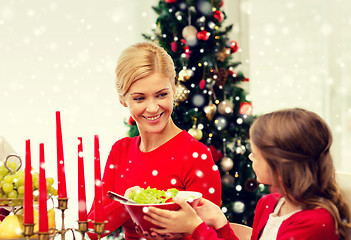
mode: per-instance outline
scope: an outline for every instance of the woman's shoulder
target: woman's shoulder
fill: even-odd
[[[139,142],[140,136],[138,135],[139,136],[131,137],[125,137],[116,141],[112,146],[111,151],[113,151],[117,149],[124,148],[124,149],[135,145]]]
[[[183,145],[185,147],[192,148],[197,147],[195,148],[209,149],[206,145],[196,139],[190,134],[187,131],[183,130],[176,136],[178,143]]]

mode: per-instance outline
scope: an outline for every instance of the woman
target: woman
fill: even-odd
[[[171,115],[173,109],[175,89],[175,73],[173,61],[163,48],[151,43],[146,42],[133,45],[123,51],[119,59],[116,70],[116,87],[121,104],[129,109],[130,113],[137,125],[140,135],[133,138],[126,137],[118,141],[113,145],[107,160],[103,177],[104,209],[104,214],[107,220],[106,229],[111,232],[123,225],[126,239],[137,239],[141,238],[136,232],[132,221],[124,206],[117,202],[106,198],[107,191],[112,191],[123,195],[128,188],[135,186],[156,188],[162,190],[173,188],[200,192],[218,206],[220,205],[221,185],[219,173],[215,166],[209,149],[204,145],[193,138],[190,134],[176,126],[172,120]],[[94,212],[93,206],[88,217],[93,220]],[[90,235],[93,240],[97,236]]]
[[[335,180],[335,172],[330,151],[332,136],[328,126],[317,114],[306,110],[295,108],[268,113],[258,118],[250,129],[252,152],[249,157],[259,182],[270,185],[277,191],[260,199],[256,208],[251,239],[256,240],[292,239],[305,240],[347,240],[351,239],[350,209]],[[166,211],[154,208],[149,208],[147,220],[164,228],[163,230],[151,229],[160,234],[168,232],[179,232],[192,234],[193,239],[238,239],[232,231],[226,218],[219,208],[209,201],[202,199],[197,207],[193,209],[184,201],[174,199],[181,206],[181,210],[176,212]],[[181,223],[176,225],[172,224],[174,222]],[[207,227],[212,226],[216,231]]]

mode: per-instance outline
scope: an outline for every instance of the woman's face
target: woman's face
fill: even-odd
[[[257,148],[255,144],[251,141],[251,154],[250,152],[249,158],[252,162],[252,167],[257,177],[257,181],[264,184],[271,185],[273,184],[272,177],[272,172],[270,167],[267,162],[263,157],[260,150]]]
[[[169,77],[157,72],[149,76],[141,79],[133,83],[121,102],[125,106],[129,108],[131,115],[136,122],[140,132],[149,133],[158,133],[162,132],[171,120],[170,116],[173,110],[174,89],[173,91]]]

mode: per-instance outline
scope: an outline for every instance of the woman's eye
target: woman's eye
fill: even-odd
[[[162,98],[167,96],[169,94],[167,93],[162,93],[158,95],[158,96]]]
[[[140,101],[144,100],[144,97],[136,97],[132,99],[135,101]]]

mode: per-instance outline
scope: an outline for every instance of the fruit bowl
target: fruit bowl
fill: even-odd
[[[134,223],[135,223],[144,231],[150,231],[151,226],[152,227],[156,228],[160,228],[159,227],[144,219],[145,212],[147,211],[147,207],[151,207],[150,206],[168,210],[172,210],[177,211],[180,207],[179,205],[173,202],[160,203],[156,204],[142,204],[125,202],[123,203],[122,203],[130,215]],[[191,204],[193,201],[202,197],[202,194],[198,192],[190,191],[179,191],[177,195],[177,197],[188,200],[186,201]]]

